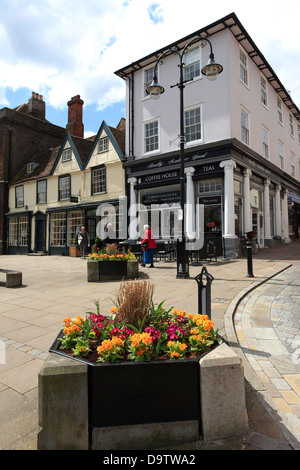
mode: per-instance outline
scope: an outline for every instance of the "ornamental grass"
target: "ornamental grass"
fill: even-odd
[[[147,281],[128,281],[121,284],[109,316],[101,314],[98,300],[94,302],[97,308],[96,312],[87,312],[86,317],[77,316],[73,319],[66,317],[60,340],[60,349],[73,356],[84,358],[91,362],[112,363],[125,361],[144,362],[159,360],[179,360],[196,357],[203,353],[207,352],[221,341],[213,322],[205,315],[194,314],[174,308],[166,309],[163,301],[158,305],[154,305],[153,300],[154,285]]]

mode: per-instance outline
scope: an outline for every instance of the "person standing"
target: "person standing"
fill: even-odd
[[[80,246],[81,256],[81,258],[85,258],[87,251],[87,250],[90,245],[90,239],[89,235],[84,226],[81,228],[81,232],[78,235],[78,242]]]
[[[153,236],[151,228],[149,225],[145,225],[144,228],[144,237],[141,243],[143,250],[143,262],[141,266],[145,267],[146,264],[150,264],[150,268],[154,268],[153,261],[154,250],[157,246],[155,240]]]

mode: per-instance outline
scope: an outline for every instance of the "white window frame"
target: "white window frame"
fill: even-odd
[[[244,50],[240,49],[239,61],[240,81],[245,85],[248,87],[249,87],[249,80],[248,63],[248,59],[247,54]]]
[[[269,159],[270,152],[269,149],[269,131],[263,125],[262,130],[262,154],[264,158]]]
[[[72,151],[71,147],[64,149],[62,153],[62,162],[70,161],[72,158]]]
[[[291,170],[291,174],[294,178],[296,175],[296,171],[295,164],[296,160],[295,155],[293,152],[291,152],[290,157]]]
[[[202,109],[202,105],[198,105],[190,108],[185,109],[184,112],[184,124],[185,140],[188,147],[188,145],[192,145],[196,142],[200,142],[203,141],[203,126]],[[191,113],[193,111],[197,111],[195,110],[199,110],[200,122],[193,123],[188,126],[186,126],[187,113]],[[186,133],[187,128],[191,129],[191,128],[196,126],[200,126],[200,137],[195,139],[189,140],[187,140],[187,131]],[[192,132],[195,134],[195,131]]]
[[[109,149],[109,140],[107,136],[103,136],[105,137],[99,138],[97,145],[98,151],[98,153],[102,153],[108,151]]]
[[[24,185],[20,185],[15,187],[15,207],[17,208],[24,207]]]
[[[289,122],[290,134],[293,138],[294,136],[294,118],[292,113],[289,113]]]
[[[160,119],[156,118],[146,122],[144,122],[143,129],[143,138],[144,154],[147,155],[159,152],[160,150]],[[157,148],[151,149],[152,150],[147,150],[147,141],[154,137],[157,137]],[[152,136],[147,136],[147,126],[153,125],[157,122],[157,134],[153,134]]]
[[[284,147],[283,143],[279,141],[279,167],[282,169],[284,169]]]
[[[278,97],[277,98],[277,118],[279,123],[282,124],[283,122],[282,104],[282,100]]]
[[[300,145],[300,125],[298,122],[298,142]]]
[[[155,68],[156,67],[152,66],[145,69],[144,68],[143,75],[143,97],[146,98],[151,98],[151,96],[146,90],[147,88],[152,82],[154,74],[154,70]],[[157,71],[158,73],[158,68]],[[152,70],[152,74],[151,72]]]
[[[183,68],[184,80],[194,80],[200,78],[201,78],[201,57],[200,46],[198,45],[196,46],[191,48],[186,51],[183,57],[183,62],[184,66]]]
[[[241,140],[245,145],[249,146],[250,144],[250,113],[243,108],[241,108]],[[247,126],[244,125],[243,118],[243,112],[247,119]],[[247,143],[243,138],[243,130],[245,132]]]
[[[261,76],[261,104],[262,102],[263,106],[268,107],[268,97],[267,86],[267,82],[266,78],[262,75]]]
[[[59,193],[59,201],[63,200],[67,200],[70,198],[71,194],[71,176],[69,175],[62,175],[64,176],[60,176],[58,181],[59,189],[58,187]]]

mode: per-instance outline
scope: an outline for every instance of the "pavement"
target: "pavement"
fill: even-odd
[[[140,279],[148,279],[154,283],[154,303],[165,300],[165,307],[174,307],[198,314],[198,288],[195,278],[205,266],[214,279],[211,285],[212,319],[220,333],[241,358],[245,374],[246,400],[249,428],[245,435],[209,443],[199,442],[190,448],[208,450],[300,450],[300,444],[300,266],[300,240],[274,248],[263,248],[253,258],[253,277],[249,277],[246,258],[205,262],[200,266],[190,266],[190,279],[176,279],[176,263],[162,261],[156,262],[154,269],[140,267]],[[4,256],[0,257],[0,268],[20,270],[23,274],[23,287],[6,289],[4,274],[0,281],[0,450],[36,450],[38,426],[38,374],[48,356],[48,350],[61,328],[65,316],[83,315],[87,312],[96,310],[94,301],[99,299],[101,312],[108,315],[120,282],[87,283],[86,261],[80,258],[57,256]]]

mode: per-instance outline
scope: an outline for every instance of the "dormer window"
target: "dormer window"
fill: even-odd
[[[100,153],[108,150],[108,137],[103,137],[105,138],[100,138],[98,142],[98,153]]]
[[[33,173],[33,172],[35,169],[39,164],[40,163],[34,162],[29,162],[26,167],[26,173],[28,174]]]
[[[27,166],[26,173],[28,174],[32,173],[34,169],[33,162],[31,162],[27,164]]]
[[[71,160],[72,154],[71,148],[66,148],[68,149],[63,150],[62,155],[62,162],[65,162]]]

